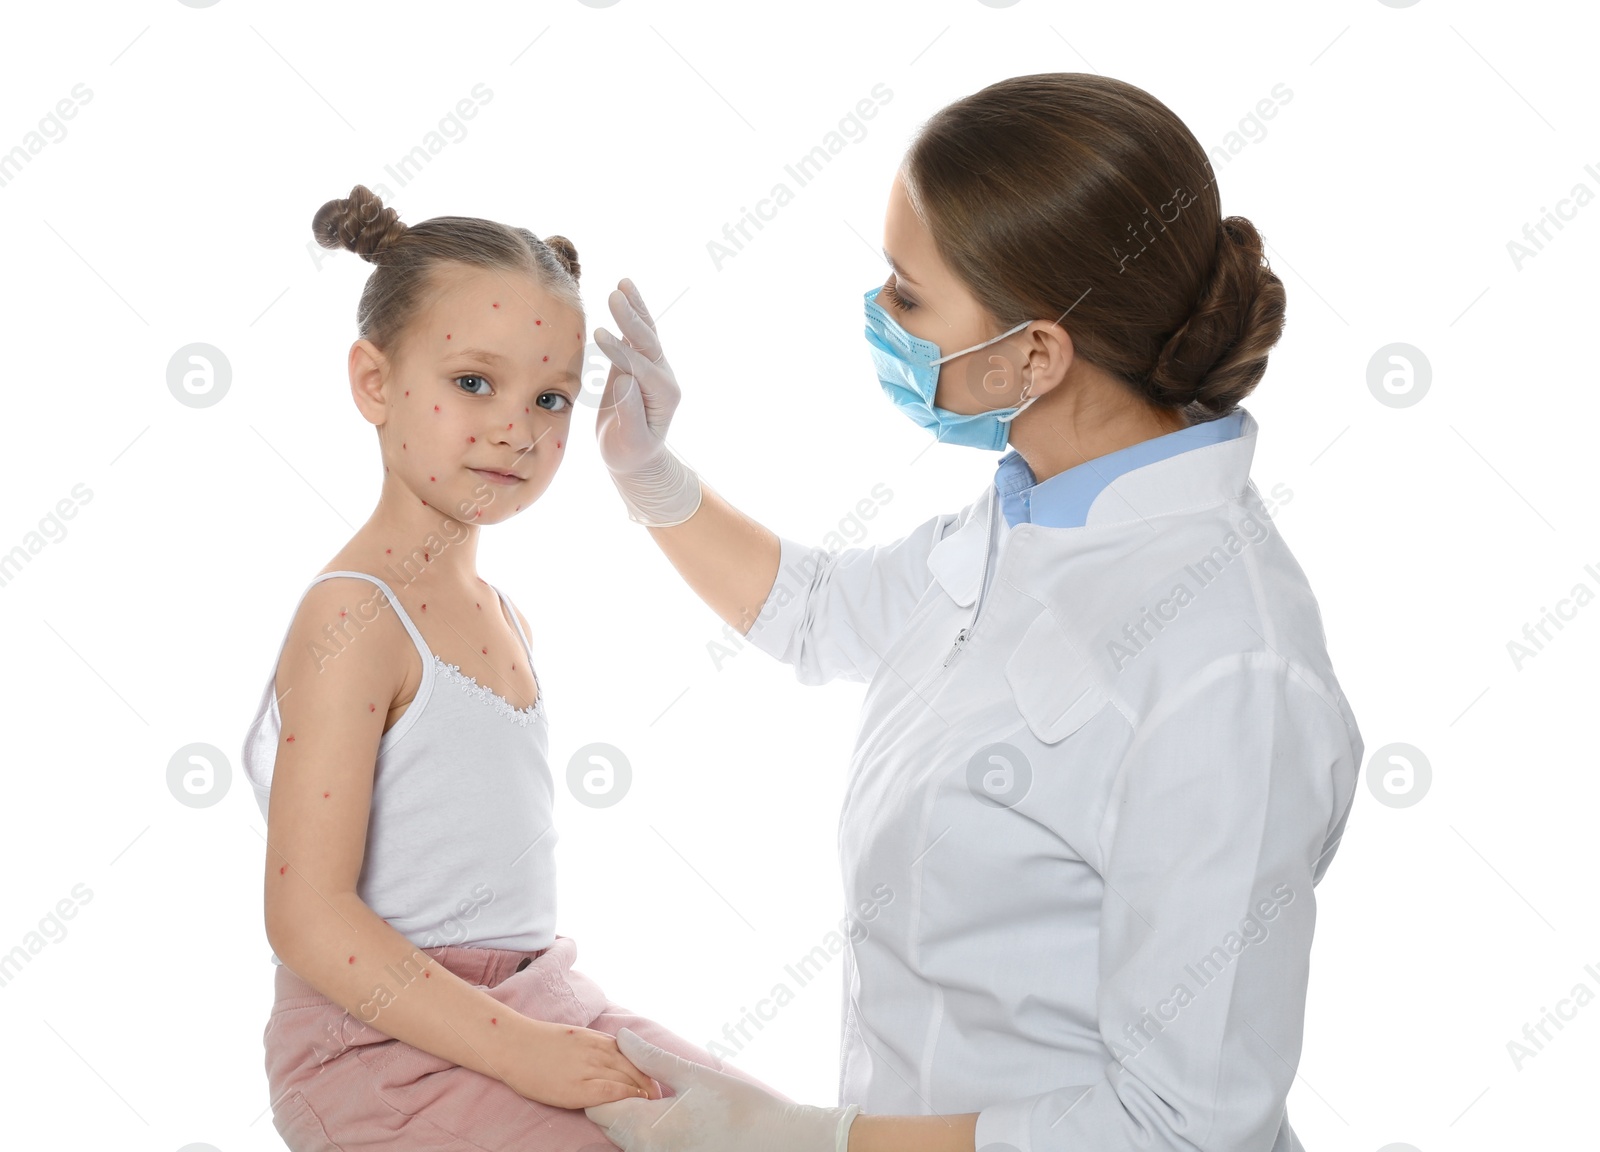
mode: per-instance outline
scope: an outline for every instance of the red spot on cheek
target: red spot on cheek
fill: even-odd
[[[507,427],[509,431],[513,426],[512,423],[508,423]]]
[[[425,561],[427,560],[431,560],[430,554],[425,551]]]
[[[424,974],[424,978],[431,978],[431,973],[425,970]]]

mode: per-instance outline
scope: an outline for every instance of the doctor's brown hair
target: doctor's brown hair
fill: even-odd
[[[1003,330],[1031,319],[1061,317],[1079,355],[1118,378],[1153,406],[1184,409],[1190,424],[1226,415],[1257,386],[1284,326],[1285,291],[1263,256],[1263,241],[1248,218],[1222,215],[1209,157],[1182,121],[1154,96],[1126,82],[1087,73],[1044,73],[1002,80],[941,109],[920,127],[903,161],[902,177],[910,202],[932,235],[941,257]]]
[[[564,236],[554,235],[541,239],[529,230],[474,217],[442,216],[410,226],[400,222],[396,211],[359,183],[346,198],[327,201],[316,213],[311,226],[317,243],[326,248],[351,250],[377,266],[365,283],[357,308],[358,333],[393,359],[397,358],[403,335],[431,292],[434,273],[451,263],[524,274],[583,316],[584,312],[578,286],[580,267],[575,246]]]

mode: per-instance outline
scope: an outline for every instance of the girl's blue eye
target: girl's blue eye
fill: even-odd
[[[480,375],[470,374],[456,377],[454,381],[458,383],[463,380],[478,380],[482,381],[487,385],[488,383],[486,379]],[[471,392],[469,389],[469,394],[478,395],[484,395],[487,393],[481,392]]]
[[[549,399],[560,400],[563,406],[552,409],[549,409],[558,413],[570,409],[572,405],[570,400],[561,393],[553,392],[548,392],[541,395],[539,399],[542,405],[544,400]]]

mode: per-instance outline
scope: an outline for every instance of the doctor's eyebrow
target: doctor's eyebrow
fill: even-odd
[[[883,249],[883,255],[885,260],[889,262],[895,273],[903,279],[912,284],[920,287],[919,283],[913,278],[908,275],[894,260],[887,251],[887,249]]]

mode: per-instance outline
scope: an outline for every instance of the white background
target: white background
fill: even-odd
[[[312,213],[356,183],[387,184],[403,221],[474,214],[570,237],[579,249],[589,324],[612,327],[604,296],[630,275],[655,313],[684,392],[671,441],[729,501],[775,531],[813,543],[841,524],[869,546],[973,500],[992,476],[995,454],[936,444],[885,401],[863,346],[861,292],[883,280],[882,221],[890,180],[912,130],[945,103],[1011,74],[1093,70],[1142,86],[1170,106],[1214,155],[1224,211],[1256,222],[1289,295],[1289,325],[1249,408],[1261,423],[1253,479],[1293,491],[1274,514],[1319,598],[1333,659],[1371,752],[1404,741],[1429,758],[1433,786],[1413,807],[1383,806],[1364,783],[1319,900],[1304,1050],[1288,1111],[1308,1149],[1369,1151],[1402,1141],[1426,1152],[1595,1142],[1586,1107],[1600,1055],[1600,1005],[1589,1004],[1518,1071],[1506,1045],[1600,966],[1592,871],[1599,606],[1585,606],[1519,671],[1506,644],[1581,583],[1600,590],[1592,483],[1598,206],[1581,206],[1519,269],[1506,246],[1581,183],[1600,194],[1590,17],[1579,4],[1315,4],[806,3],[271,4],[224,0],[205,10],[154,1],[7,8],[0,151],[18,144],[80,82],[93,96],[0,192],[7,377],[0,553],[50,538],[0,590],[7,654],[0,953],[20,944],[78,883],[93,897],[0,993],[5,1144],[168,1150],[201,1141],[228,1152],[276,1147],[260,1052],[272,982],[260,905],[264,826],[236,756],[300,591],[372,511],[382,473],[372,432],[351,403],[344,364],[366,263],[310,246]],[[594,451],[592,406],[579,408],[566,466],[536,508],[482,537],[479,568],[526,612],[549,708],[554,771],[591,740],[624,748],[637,777],[622,805],[597,811],[558,795],[561,930],[611,997],[707,1045],[842,917],[834,829],[862,686],[807,687],[753,647],[716,667],[707,649],[723,629],[624,511]],[[741,1052],[737,1063],[801,1101],[836,1101],[839,961]],[[737,256],[717,268],[706,247],[881,82],[893,99]],[[196,340],[219,347],[234,373],[222,402],[195,410],[167,390],[168,358]],[[232,760],[231,790],[212,808],[184,807],[167,789],[168,758],[200,741]],[[1432,388],[1415,406],[1389,407],[1367,388],[1368,361],[1391,342],[1413,344],[1432,367]],[[385,172],[481,81],[493,99],[403,188]],[[894,494],[862,532],[847,517],[879,482]],[[93,494],[60,529],[40,524],[81,483]],[[1269,122],[1249,117],[1278,83],[1293,93]]]

